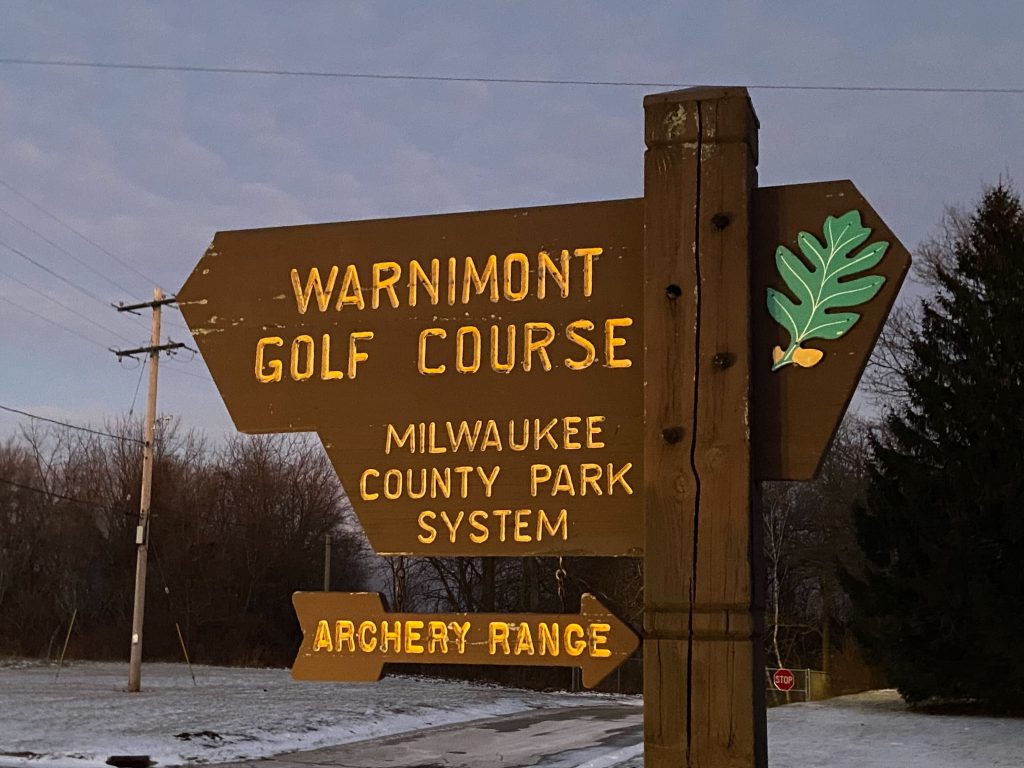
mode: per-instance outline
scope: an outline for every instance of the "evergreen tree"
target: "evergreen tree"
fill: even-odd
[[[924,303],[920,329],[912,335],[903,380],[905,400],[885,418],[888,429],[874,441],[867,504],[856,511],[857,535],[866,560],[862,575],[847,580],[857,613],[856,629],[861,641],[908,701],[944,700],[969,701],[993,710],[1020,710],[1024,704],[1024,343],[1024,214],[1018,193],[1004,183],[987,190],[976,210],[953,229],[945,257],[931,262],[936,294]]]

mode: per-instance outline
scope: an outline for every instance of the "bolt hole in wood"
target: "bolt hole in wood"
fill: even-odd
[[[680,286],[676,284],[671,284],[666,287],[666,296],[671,300],[675,300],[679,298],[682,294],[682,290]]]
[[[735,355],[727,352],[715,354],[712,358],[712,365],[719,370],[724,370],[732,366],[735,362]]]
[[[684,431],[682,427],[677,426],[675,427],[665,428],[662,432],[663,439],[670,444],[675,444],[681,441],[684,436]]]
[[[731,215],[724,212],[719,212],[712,216],[711,222],[715,229],[720,231],[728,227],[731,222]]]

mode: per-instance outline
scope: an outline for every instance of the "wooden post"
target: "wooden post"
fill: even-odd
[[[141,685],[141,665],[148,550],[149,523],[152,483],[153,453],[154,449],[161,317],[161,307],[165,300],[161,289],[155,288],[153,296],[153,308],[149,354],[149,385],[145,423],[141,490],[140,497],[140,516],[136,534],[137,562],[131,638],[128,692],[139,692]]]
[[[745,88],[698,88],[648,96],[645,100],[645,369],[645,624],[644,655],[645,759],[646,767],[752,768],[766,765],[762,632],[759,536],[752,519],[750,445],[750,231],[752,190],[756,187],[757,121]]]

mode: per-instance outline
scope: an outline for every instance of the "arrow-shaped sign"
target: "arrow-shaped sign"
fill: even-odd
[[[304,637],[292,668],[293,679],[311,681],[378,681],[385,663],[456,664],[581,667],[583,685],[591,689],[636,651],[640,638],[590,594],[582,594],[580,614],[503,614],[471,613],[436,614],[386,613],[379,593],[296,592],[292,599]]]

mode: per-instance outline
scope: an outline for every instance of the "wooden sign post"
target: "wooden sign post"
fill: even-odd
[[[756,768],[766,765],[761,522],[753,503],[755,480],[813,478],[837,428],[910,263],[909,255],[850,181],[757,188],[758,122],[744,88],[698,88],[645,98],[644,198],[529,208],[218,233],[177,297],[179,305],[238,429],[251,433],[317,431],[375,551],[430,556],[629,555],[645,557],[644,630],[645,759],[647,767]],[[636,637],[588,598],[579,615],[457,616],[386,615],[373,595],[298,594],[295,601],[305,635],[292,673],[303,679],[376,679],[384,662],[453,663],[452,623],[475,627],[465,659],[475,663],[572,664],[587,632],[585,682],[593,682],[631,653]],[[359,645],[357,625],[395,636],[402,622],[401,651]],[[562,652],[529,653],[543,630],[549,651],[558,624]],[[423,643],[420,624],[437,634]]]
[[[694,89],[646,98],[644,302],[645,338],[645,568],[644,657],[645,765],[649,768],[684,766],[753,766],[766,764],[764,703],[757,693],[762,672],[761,603],[753,588],[759,574],[760,548],[754,542],[751,498],[750,325],[750,242],[752,191],[756,187],[757,123],[745,89]]]

